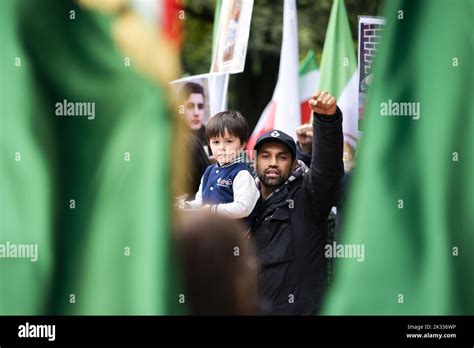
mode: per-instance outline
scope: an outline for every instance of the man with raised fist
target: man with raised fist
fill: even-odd
[[[343,171],[342,153],[343,149],[342,114],[336,103],[336,98],[326,92],[317,91],[308,103],[313,113],[313,130],[298,129],[297,136],[300,144],[305,144],[312,134],[312,161],[310,169],[303,162],[296,159],[296,145],[293,138],[279,130],[272,130],[262,135],[257,141],[255,147],[257,154],[255,164],[258,176],[257,181],[261,196],[252,214],[250,234],[255,243],[260,264],[260,269],[258,283],[263,312],[269,314],[304,315],[315,313],[319,310],[326,281],[326,260],[324,254],[324,248],[326,241],[326,220],[336,198],[338,187]]]

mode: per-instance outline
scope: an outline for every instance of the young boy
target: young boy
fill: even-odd
[[[225,111],[217,114],[210,119],[206,127],[206,137],[217,163],[208,166],[202,177],[199,189],[193,201],[185,202],[185,208],[197,209],[199,208],[206,209],[231,218],[240,219],[248,217],[252,211],[260,195],[254,179],[250,171],[249,164],[244,162],[243,158],[239,155],[243,151],[248,140],[248,124],[245,118],[237,111]]]

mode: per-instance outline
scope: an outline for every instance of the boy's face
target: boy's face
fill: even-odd
[[[209,144],[213,153],[213,157],[218,161],[219,165],[223,165],[232,161],[236,158],[239,151],[243,150],[245,146],[245,143],[241,143],[240,139],[237,137],[229,134],[226,128],[224,136],[217,136],[209,138]]]

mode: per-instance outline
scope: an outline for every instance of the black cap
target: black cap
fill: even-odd
[[[254,148],[258,153],[259,148],[264,144],[270,142],[279,142],[286,146],[289,150],[293,158],[296,158],[296,146],[295,142],[293,138],[287,134],[279,130],[272,130],[265,133],[258,138]]]

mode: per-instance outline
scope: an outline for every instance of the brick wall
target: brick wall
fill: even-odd
[[[364,69],[365,75],[369,74],[372,66],[373,60],[378,49],[379,48],[380,38],[383,29],[383,25],[377,24],[367,24],[362,26],[362,29],[364,33],[364,55],[363,59],[364,63]]]

